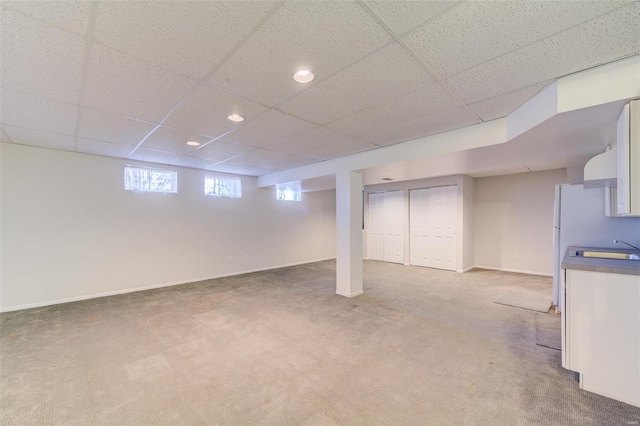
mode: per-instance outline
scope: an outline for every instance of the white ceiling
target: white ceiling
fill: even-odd
[[[594,154],[603,152],[612,140],[615,132],[616,122],[624,106],[624,102],[613,102],[557,115],[506,143],[461,151],[399,163],[394,163],[362,170],[364,184],[368,185],[385,183],[384,178],[400,181],[459,174],[464,174],[474,177],[479,177],[547,170],[568,167],[582,167]]]
[[[7,142],[256,176],[352,154],[506,116],[556,78],[640,53],[640,2],[636,1],[368,1],[247,1],[61,2],[1,1],[0,111],[1,139]],[[504,171],[513,155],[497,146],[486,164],[476,154],[464,154],[475,161],[477,174]],[[305,86],[291,79],[294,72],[306,66],[316,74],[315,81]],[[547,156],[534,166],[541,168],[559,165]],[[239,124],[226,119],[233,112],[246,118]],[[190,139],[202,143],[198,149],[185,145]],[[371,177],[393,169],[370,170]],[[573,147],[575,156],[582,156],[583,147]]]

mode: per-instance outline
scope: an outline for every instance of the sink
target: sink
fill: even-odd
[[[614,252],[598,251],[590,251],[584,250],[582,251],[576,251],[574,255],[578,257],[593,258],[611,259],[630,260],[640,260],[640,255],[633,253]]]

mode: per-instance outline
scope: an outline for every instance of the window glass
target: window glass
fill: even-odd
[[[212,177],[206,176],[204,182],[204,189],[205,195],[220,197],[241,198],[242,196],[242,192],[241,179],[232,177]]]
[[[277,197],[277,200],[294,201],[301,201],[301,186],[300,182],[289,182],[291,183],[278,184],[276,193]]]
[[[177,172],[168,170],[141,167],[125,166],[124,173],[124,189],[131,191],[150,192],[173,193],[177,193]]]

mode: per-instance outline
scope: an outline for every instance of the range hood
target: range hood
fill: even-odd
[[[605,152],[594,157],[587,162],[584,168],[584,188],[587,189],[594,188],[617,187],[617,161],[616,146],[609,148]]]

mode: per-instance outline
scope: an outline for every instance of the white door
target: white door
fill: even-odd
[[[434,241],[434,229],[431,204],[431,189],[410,190],[410,264],[415,265],[429,267],[433,267],[434,263],[433,257]]]
[[[404,208],[405,204],[403,191],[385,192],[385,202],[384,206],[385,214],[385,218],[384,260],[388,262],[404,263]]]
[[[410,243],[411,263],[416,265],[449,270],[457,270],[457,234],[456,230],[457,218],[457,185],[410,191],[410,218],[411,238]]]
[[[384,209],[385,193],[371,193],[369,196],[369,223],[368,227],[369,231],[368,236],[368,258],[374,260],[384,260],[384,237],[385,233],[384,222]]]
[[[374,260],[381,260],[398,263],[404,263],[404,191],[392,191],[383,193],[373,193],[369,194],[369,214],[368,237],[368,258]]]

